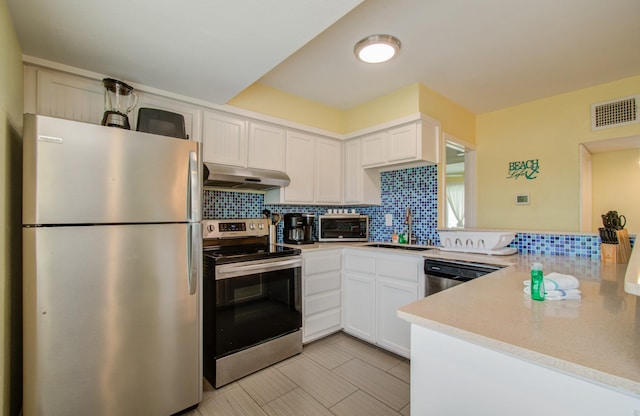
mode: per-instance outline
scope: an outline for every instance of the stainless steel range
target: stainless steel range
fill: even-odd
[[[302,260],[299,249],[279,246],[269,244],[269,219],[203,220],[204,271],[203,278],[203,349],[204,376],[217,388],[296,354],[302,352],[301,273]]]

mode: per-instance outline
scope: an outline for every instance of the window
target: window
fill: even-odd
[[[463,146],[447,141],[446,146],[445,191],[445,223],[447,228],[460,228],[465,226],[465,149]]]

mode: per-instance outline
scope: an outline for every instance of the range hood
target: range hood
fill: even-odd
[[[209,163],[204,162],[204,179],[203,186],[243,190],[267,190],[289,186],[290,178],[286,173],[279,171],[249,168],[243,168],[225,165]]]

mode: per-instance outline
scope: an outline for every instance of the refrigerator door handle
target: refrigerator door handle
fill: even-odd
[[[188,208],[188,216],[190,221],[200,221],[200,215],[199,180],[200,180],[198,172],[199,172],[198,153],[192,150],[189,154],[188,196],[187,194]]]
[[[201,223],[193,223],[188,225],[187,234],[187,264],[188,286],[189,294],[192,295],[196,294],[198,285],[198,278],[200,271],[200,266],[202,262],[200,257],[202,252],[200,245],[202,239],[201,232]]]

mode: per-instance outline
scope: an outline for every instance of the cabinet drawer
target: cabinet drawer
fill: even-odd
[[[341,267],[341,258],[340,254],[331,253],[326,255],[318,254],[304,256],[304,273],[306,276],[334,271],[340,271]]]
[[[305,316],[309,316],[332,309],[339,308],[341,305],[341,294],[339,290],[332,292],[315,296],[313,298],[309,298],[305,299]]]
[[[325,313],[319,314],[309,318],[306,318],[304,322],[303,332],[305,338],[309,338],[318,333],[328,333],[340,329],[342,325],[341,316],[341,309],[337,309]]]
[[[328,291],[340,289],[341,285],[341,272],[336,271],[320,275],[314,275],[305,277],[304,285],[305,289],[304,292],[305,296],[308,296]]]
[[[378,275],[386,277],[390,277],[413,282],[417,282],[421,272],[421,268],[422,260],[387,258],[378,258]]]
[[[375,275],[376,271],[376,261],[375,257],[365,255],[361,255],[356,253],[351,252],[344,256],[344,268],[345,270],[357,272],[370,275]]]

